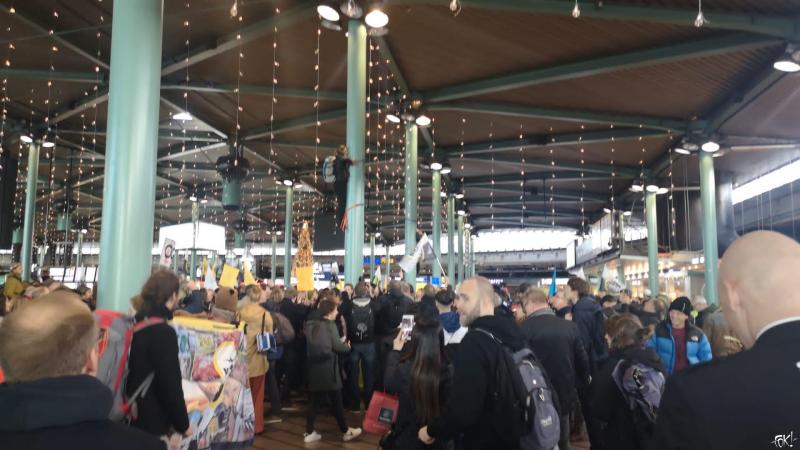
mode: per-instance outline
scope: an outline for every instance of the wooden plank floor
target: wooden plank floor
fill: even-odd
[[[305,403],[296,401],[297,411],[286,412],[283,423],[265,425],[265,432],[260,436],[256,437],[252,450],[282,450],[299,449],[332,450],[346,449],[359,450],[374,450],[378,448],[379,437],[365,432],[356,440],[346,443],[342,442],[341,435],[332,416],[326,413],[318,415],[316,423],[317,430],[322,436],[322,440],[312,444],[306,444],[302,441],[305,430]],[[349,427],[360,427],[364,415],[345,412]],[[572,450],[588,450],[588,441],[573,441],[571,445]]]

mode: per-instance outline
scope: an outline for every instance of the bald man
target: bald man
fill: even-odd
[[[465,280],[457,289],[455,303],[461,325],[469,328],[455,355],[453,384],[449,397],[440,414],[419,430],[418,436],[421,441],[428,444],[438,441],[445,443],[462,434],[464,450],[492,450],[497,449],[514,450],[520,448],[519,436],[514,437],[509,431],[509,426],[516,423],[512,408],[498,408],[498,402],[493,402],[492,398],[510,384],[498,385],[497,372],[503,345],[513,352],[525,347],[524,338],[512,317],[495,316],[495,309],[501,302],[489,281],[482,277],[475,277]]]
[[[97,341],[98,331],[93,314],[74,292],[57,291],[25,303],[6,318],[0,326],[0,364],[5,372],[7,384],[0,387],[0,447],[4,450],[29,450],[48,449],[79,450],[133,449],[153,450],[166,448],[158,438],[108,419],[113,400],[111,391],[93,376],[97,366]]]
[[[692,367],[669,380],[661,402],[654,440],[657,450],[742,450],[788,448],[800,445],[800,378],[800,293],[797,278],[800,273],[800,244],[780,234],[772,232],[755,232],[743,236],[731,245],[721,261],[718,282],[721,307],[731,327],[747,349],[740,353]]]

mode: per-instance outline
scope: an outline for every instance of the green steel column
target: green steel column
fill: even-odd
[[[151,272],[155,199],[155,186],[160,94],[163,5],[163,0],[119,0],[114,2],[113,15],[109,94],[101,234],[98,295],[99,307],[123,312],[129,310],[129,299],[138,293]]]
[[[441,278],[441,253],[440,249],[441,223],[441,175],[440,171],[435,170],[432,174],[432,203],[433,209],[432,216],[432,239],[435,257],[437,259],[433,263],[432,275],[437,278]]]
[[[21,256],[22,272],[22,279],[26,281],[30,281],[32,258],[33,239],[36,199],[36,191],[38,175],[40,144],[36,143],[29,144],[27,175],[27,187],[25,200],[24,221],[24,225]]]
[[[705,267],[705,282],[706,290],[705,295],[709,305],[718,305],[717,281],[718,259],[717,222],[716,213],[716,190],[713,157],[712,153],[701,151],[699,155],[701,201],[703,213],[703,236]]]
[[[374,233],[370,233],[370,248],[369,279],[370,281],[374,277],[375,269],[375,242],[376,238]]]
[[[347,76],[347,95],[346,140],[350,158],[356,162],[350,169],[347,191],[347,228],[345,232],[345,282],[356,284],[363,272],[363,257],[365,209],[364,201],[365,181],[365,160],[366,112],[367,31],[364,22],[350,19],[348,25]]]
[[[284,246],[284,288],[288,288],[291,284],[291,261],[292,239],[293,207],[293,187],[289,186],[286,190],[286,211],[285,215]]]
[[[270,265],[271,271],[271,280],[274,285],[276,279],[276,275],[277,267],[276,269],[277,259],[277,254],[276,256],[277,248],[277,234],[273,231],[271,238],[271,267]]]
[[[448,259],[447,257],[448,262],[447,266],[448,280],[450,286],[455,287],[456,279],[456,267],[455,244],[455,211],[454,207],[455,199],[452,194],[447,197],[447,219]]]
[[[197,270],[197,257],[196,240],[198,231],[199,223],[199,205],[196,201],[192,203],[192,216],[193,234],[192,236],[193,240],[191,252],[190,267],[189,279],[195,279]]]
[[[648,276],[649,284],[649,289],[654,297],[659,294],[659,286],[658,247],[657,223],[656,206],[656,192],[646,192],[645,196],[646,218],[646,223],[648,234],[647,242],[648,254],[648,264],[649,272]]]
[[[83,239],[84,233],[80,230],[78,230],[77,249],[77,253],[76,262],[75,266],[78,268],[82,267],[82,255]]]
[[[458,263],[457,261],[458,269],[458,285],[466,279],[465,274],[465,268],[464,245],[464,217],[459,215],[458,220]]]
[[[412,121],[406,122],[405,143],[405,189],[404,193],[405,201],[404,209],[405,215],[404,221],[405,255],[412,255],[416,246],[417,214],[418,166],[418,126]],[[412,284],[413,287],[416,283],[416,267],[405,273],[405,281]]]

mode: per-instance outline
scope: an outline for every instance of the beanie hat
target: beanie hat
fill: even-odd
[[[670,305],[669,310],[670,311],[674,310],[679,311],[687,315],[690,315],[693,309],[691,302],[687,297],[679,297],[673,301]]]

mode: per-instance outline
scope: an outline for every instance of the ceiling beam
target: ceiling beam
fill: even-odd
[[[705,57],[771,45],[782,42],[776,38],[744,33],[736,33],[695,41],[672,44],[592,59],[584,59],[564,64],[540,68],[522,72],[488,78],[426,92],[424,96],[427,102],[434,103],[534,86],[552,82],[569,80],[599,75],[629,69],[695,58]],[[563,8],[569,9],[562,1]]]
[[[277,97],[302,98],[313,99],[319,98],[319,100],[328,101],[346,101],[346,92],[336,91],[325,91],[321,90],[317,92],[312,89],[301,89],[267,85],[241,85],[218,83],[210,81],[198,81],[190,82],[188,86],[184,83],[169,81],[164,81],[161,86],[161,90],[171,90],[195,92],[210,93],[235,93],[237,88],[240,94],[249,95],[257,95],[272,96],[273,94]]]
[[[321,123],[342,119],[346,117],[346,109],[337,109],[319,113],[319,115],[315,114],[288,119],[274,124],[271,128],[267,125],[245,132],[242,136],[241,140],[246,141],[268,137],[271,133],[276,133],[314,126],[318,121]]]
[[[0,69],[0,78],[7,78],[17,79],[40,80],[66,82],[98,84],[105,84],[105,74],[92,72],[79,72],[57,71],[8,68]]]
[[[162,77],[178,71],[197,63],[211,58],[244,45],[252,41],[272,33],[277,26],[278,29],[289,27],[302,21],[316,16],[315,2],[309,1],[304,1],[294,7],[268,18],[243,27],[238,31],[227,34],[218,38],[215,42],[199,46],[192,49],[186,54],[182,54],[166,61],[162,65],[161,73]]]
[[[552,194],[549,192],[543,192],[539,189],[533,190],[529,187],[524,196],[528,199],[542,197],[548,199],[552,196],[554,200],[559,199],[580,201],[582,197],[586,201],[596,201],[605,202],[610,201],[610,196],[589,191],[555,189]],[[496,193],[500,192],[515,195],[520,195],[520,190],[516,189],[498,188],[494,187],[490,184],[476,184],[465,188],[493,190]],[[468,199],[467,204],[472,204]],[[481,203],[486,199],[480,199]]]
[[[581,2],[581,19],[596,19],[619,20],[677,25],[692,27],[698,10],[690,8],[670,8],[647,5],[621,5],[617,4]],[[800,30],[796,16],[787,15],[774,15],[725,12],[706,9],[705,13],[710,21],[703,28],[745,31],[790,39],[796,39]],[[569,17],[572,10],[572,2],[561,0],[540,0],[532,1],[506,0],[461,0],[464,9],[474,8],[512,11],[535,14],[548,14]],[[431,0],[395,0],[401,4],[431,4]]]
[[[42,25],[36,21],[17,11],[15,11],[12,16],[13,17],[44,37],[51,39],[57,43],[59,48],[67,49],[73,52],[97,66],[106,70],[110,69],[109,64],[99,58],[95,55],[83,49],[61,36],[61,32],[53,32],[51,35],[51,29]],[[11,14],[11,7],[6,5],[0,5],[0,10],[5,14]]]
[[[705,125],[675,119],[621,114],[610,112],[602,112],[533,107],[524,105],[490,102],[464,101],[466,102],[444,102],[427,105],[428,111],[456,111],[542,119],[564,121],[585,124],[608,124],[636,127],[641,126],[647,128],[684,132],[689,127],[696,127]]]
[[[169,149],[159,151],[157,162],[160,162],[177,159],[198,154],[207,152],[207,151],[221,148],[225,148],[228,146],[227,142],[217,142],[208,145],[200,146],[195,148],[182,151],[178,151],[174,153],[168,153]]]
[[[640,176],[642,169],[638,167],[615,165],[613,169],[610,165],[590,163],[581,164],[578,162],[556,161],[556,167],[560,169],[567,169],[573,171],[588,173],[610,174],[614,173],[618,178],[635,178]],[[525,166],[529,166],[550,168],[552,161],[549,159],[531,158],[525,158]],[[513,165],[518,167],[522,164],[520,160],[506,157],[493,157],[494,163],[499,163]],[[464,160],[479,161],[485,163],[490,163],[493,159],[487,155],[476,156],[470,155],[464,157]],[[559,172],[555,172],[557,179]],[[650,172],[645,170],[646,174]],[[471,187],[467,184],[466,187]]]
[[[212,132],[218,136],[223,139],[227,139],[228,135],[215,127],[211,125],[206,121],[201,119],[194,115],[193,116],[192,120],[198,122],[202,126],[209,129]],[[175,112],[179,113],[185,111],[180,106],[161,96],[160,101],[166,106],[171,109]]]
[[[104,88],[103,89],[99,89],[92,95],[78,100],[67,107],[55,113],[49,121],[51,125],[59,123],[69,118],[80,114],[85,111],[105,102],[108,100],[108,89]]]

